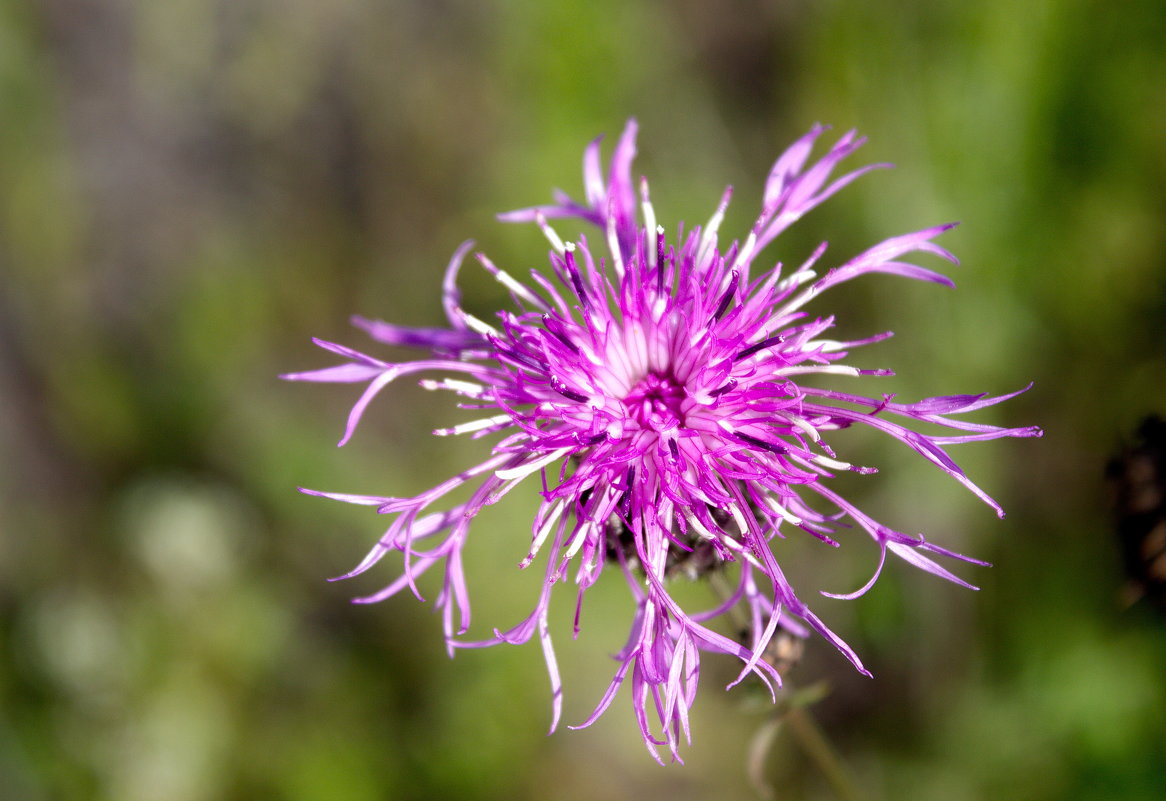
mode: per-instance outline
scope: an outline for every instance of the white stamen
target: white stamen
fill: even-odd
[[[668,298],[666,294],[661,296],[657,296],[653,302],[651,310],[651,318],[654,324],[658,324],[661,320],[668,305]]]
[[[812,279],[817,277],[817,272],[810,270],[800,270],[795,272],[778,282],[776,289],[777,293],[787,290],[792,287],[801,285]]]
[[[479,263],[501,284],[519,298],[544,311],[550,311],[550,307],[540,298],[532,293],[529,288],[519,282],[504,270],[496,267],[489,259],[482,255]]]
[[[555,503],[546,519],[537,532],[527,557],[522,560],[519,566],[524,568],[531,563],[545,542],[550,532],[561,515],[565,507],[565,502],[561,499]]]
[[[663,234],[663,229],[658,227],[654,210],[649,198],[649,190],[646,178],[641,178],[640,186],[642,215],[644,219],[644,226],[647,233],[646,241],[648,265],[649,269],[655,269],[657,262],[657,254],[658,236]]]
[[[564,558],[569,560],[575,556],[587,539],[590,531],[595,529],[595,522],[588,520],[581,525],[579,529],[572,538],[567,549],[564,554]]]
[[[609,215],[607,220],[606,231],[606,237],[608,248],[611,254],[613,267],[618,278],[622,279],[624,275],[625,271],[615,226],[615,218]]]
[[[824,353],[829,353],[838,352],[846,349],[849,344],[834,340],[812,340],[804,343],[803,350],[818,350]]]
[[[800,430],[814,442],[820,442],[820,435],[817,429],[804,418],[799,415],[790,414],[786,417],[792,424]]]
[[[820,455],[815,455],[811,457],[811,461],[822,466],[832,469],[841,470],[849,470],[854,466],[850,463],[834,459]]]
[[[718,541],[727,546],[732,550],[740,554],[754,566],[761,567],[760,563],[752,553],[745,548],[743,544],[725,532],[714,534],[710,531],[690,512],[686,511],[685,516],[689,523],[701,538],[711,541]]]
[[[798,309],[818,295],[817,283],[806,288],[802,293],[786,303],[772,316],[776,317],[783,317]],[[789,280],[792,286],[799,285],[816,276],[813,272],[806,272],[804,278],[799,278],[803,273],[796,273],[788,277],[782,284]],[[779,291],[783,291],[785,287],[779,287]],[[799,277],[797,281],[791,280]]]
[[[783,376],[814,373],[852,376],[856,376],[860,375],[859,369],[845,365],[814,365],[812,366],[796,366],[779,369],[776,373]]]
[[[775,498],[766,496],[766,505],[773,511],[780,516],[787,522],[795,526],[801,525],[802,519],[794,515],[783,507]]]
[[[445,378],[440,380],[428,379],[423,379],[418,383],[422,388],[433,391],[438,390],[449,390],[473,397],[481,397],[487,389],[482,385],[451,378]]]
[[[561,255],[563,254],[566,248],[562,240],[559,236],[549,224],[543,214],[540,213],[536,215],[536,222],[540,229],[555,251]]]
[[[538,458],[513,467],[500,469],[495,471],[495,476],[503,481],[527,476],[562,457],[570,451],[571,447],[563,447],[550,452]]]
[[[733,503],[728,506],[728,509],[743,536],[748,534],[749,529],[743,513],[737,504]]]
[[[500,332],[485,322],[471,314],[459,308],[457,311],[467,326],[472,330],[484,336],[499,336]]]
[[[717,538],[696,518],[694,514],[690,512],[686,512],[686,518],[690,526],[694,528],[699,536],[704,539],[712,541]]]
[[[444,436],[457,435],[484,429],[510,421],[510,415],[506,414],[501,414],[493,417],[480,419],[460,424],[447,428],[437,429],[433,433],[438,436]]]

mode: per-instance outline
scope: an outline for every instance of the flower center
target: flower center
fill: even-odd
[[[685,417],[682,406],[687,394],[685,389],[670,372],[663,373],[652,371],[641,380],[622,401],[630,417],[642,426],[657,431],[664,431],[683,424]]]

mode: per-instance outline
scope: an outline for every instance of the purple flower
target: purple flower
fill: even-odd
[[[882,554],[873,578],[846,598],[861,596],[877,580],[888,551],[918,568],[970,588],[932,556],[986,564],[885,526],[836,493],[829,481],[837,471],[876,472],[844,460],[827,444],[832,432],[860,423],[904,443],[965,486],[1003,516],[999,506],[964,474],[944,446],[1005,437],[1040,436],[1039,427],[1003,428],[957,418],[1015,396],[952,395],[907,402],[819,388],[816,376],[890,376],[890,370],[858,368],[846,362],[850,350],[891,336],[888,332],[849,342],[825,338],[835,319],[806,311],[825,289],[867,273],[880,272],[952,286],[949,278],[904,259],[922,252],[956,263],[955,257],[933,241],[949,224],[891,238],[820,274],[814,270],[827,245],[794,270],[758,262],[761,253],[787,227],[876,164],[831,178],[836,166],[865,142],[849,132],[815,163],[808,160],[822,127],[803,136],[778,159],[766,181],[761,214],[743,242],[720,247],[717,232],[731,194],[727,190],[707,226],[669,234],[657,224],[645,179],[637,192],[630,177],[637,129],[634,121],[626,125],[605,182],[596,139],[584,152],[585,201],[558,194],[553,204],[500,215],[503,221],[536,222],[550,242],[550,276],[534,269],[524,284],[477,253],[478,263],[510,291],[515,306],[486,322],[463,310],[455,278],[472,243],[459,246],[446,270],[442,300],[450,328],[423,330],[357,318],[354,322],[378,342],[427,350],[427,358],[392,364],[335,343],[316,342],[345,359],[340,366],[283,376],[292,380],[368,383],[350,413],[341,445],[349,440],[369,402],[396,377],[424,373],[422,388],[453,393],[472,418],[433,433],[494,439],[483,460],[427,492],[408,498],[303,491],[374,508],[393,520],[370,553],[347,577],[363,573],[391,552],[404,556],[401,577],[360,603],[379,602],[408,588],[420,599],[417,578],[439,564],[445,577],[437,600],[449,649],[540,640],[553,689],[553,731],[561,714],[561,687],[547,616],[553,588],[572,581],[577,587],[575,632],[586,591],[608,570],[624,577],[635,605],[629,635],[610,686],[584,727],[603,713],[629,675],[634,711],[649,750],[658,761],[661,744],[676,760],[680,740],[690,738],[688,713],[696,694],[702,652],[732,655],[741,661],[739,680],[754,673],[771,688],[782,680],[766,650],[777,635],[819,633],[866,674],[859,657],[800,599],[774,555],[772,541],[800,530],[831,546],[844,517],[873,537]],[[523,569],[542,558],[546,577],[530,617],[482,642],[463,641],[471,616],[462,553],[474,516],[525,480],[542,484]],[[679,573],[694,577],[723,569],[732,591],[716,607],[694,613],[681,608],[668,589]],[[598,244],[583,235],[564,241],[546,221],[573,217],[596,227]],[[443,498],[469,483],[469,500],[442,508]],[[747,619],[746,634],[723,622],[731,611]]]

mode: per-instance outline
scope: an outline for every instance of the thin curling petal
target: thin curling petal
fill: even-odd
[[[607,196],[609,216],[614,220],[614,227],[618,239],[622,257],[626,259],[631,258],[638,232],[636,224],[636,196],[631,172],[631,168],[636,152],[636,138],[638,127],[634,119],[629,120],[613,154]]]
[[[768,207],[775,203],[785,194],[795,178],[802,170],[818,138],[827,129],[819,124],[815,124],[808,133],[804,135],[788,148],[774,164],[767,179],[763,196],[763,206]]]
[[[607,196],[607,190],[603,180],[600,147],[603,137],[599,136],[586,147],[584,154],[584,168],[583,166],[585,195],[589,208],[598,209],[605,203]]]
[[[382,368],[352,363],[303,372],[280,374],[280,378],[284,380],[329,383],[356,383],[371,380],[383,372]]]
[[[420,358],[398,364],[332,342],[316,341],[343,364],[284,375],[287,380],[367,384],[349,414],[341,445],[350,438],[366,410],[397,377],[423,372],[422,389],[448,392],[465,414],[433,434],[472,437],[486,452],[472,465],[414,498],[305,490],[309,494],[375,509],[388,523],[347,579],[399,557],[401,568],[383,589],[356,600],[370,604],[409,590],[420,600],[419,579],[436,567],[442,576],[436,598],[448,650],[539,642],[550,680],[552,732],[561,717],[563,689],[550,621],[550,603],[571,583],[575,634],[584,623],[587,591],[601,581],[624,581],[629,591],[629,634],[593,712],[573,729],[593,723],[627,686],[634,718],[651,758],[677,760],[690,738],[702,659],[736,660],[738,675],[730,686],[755,676],[773,693],[789,664],[779,645],[817,635],[866,675],[861,658],[802,597],[861,598],[894,560],[961,586],[975,588],[939,561],[982,562],[881,524],[834,489],[835,473],[875,474],[860,455],[835,451],[834,432],[861,425],[910,448],[1002,515],[1001,506],[965,473],[948,448],[987,440],[1041,436],[1037,426],[1001,426],[975,420],[973,415],[1019,394],[938,394],[912,401],[877,392],[820,387],[816,378],[863,386],[891,370],[851,360],[854,352],[890,337],[890,332],[830,338],[835,316],[816,312],[827,289],[870,273],[953,286],[934,263],[959,263],[937,240],[952,225],[939,225],[892,237],[831,268],[824,243],[790,273],[763,252],[792,223],[879,164],[835,173],[866,141],[849,131],[816,158],[813,153],[826,128],[817,125],[778,157],[768,175],[753,226],[736,242],[721,233],[732,191],[725,191],[705,227],[658,226],[646,179],[633,178],[637,125],[630,120],[616,143],[605,172],[599,138],[584,149],[582,203],[556,191],[552,203],[499,215],[503,221],[535,223],[551,246],[548,270],[530,270],[527,284],[478,253],[478,264],[507,290],[513,306],[480,316],[465,311],[456,278],[472,244],[456,248],[440,286],[448,328],[413,328],[357,317],[352,322],[380,344],[422,351]],[[469,638],[471,587],[464,550],[480,512],[525,483],[538,493],[529,531],[516,538],[495,537],[496,547],[510,548],[519,570],[541,561],[542,582],[530,614],[484,638]],[[810,586],[814,576],[787,576],[774,543],[793,536],[810,536],[830,553],[869,536],[880,554],[868,582],[841,594]],[[672,595],[677,581],[699,580],[719,571],[728,594],[690,610]],[[595,229],[579,236],[551,221],[566,218]],[[739,630],[734,615],[749,622],[736,640],[716,630]]]
[[[384,344],[458,353],[472,348],[485,346],[482,336],[472,331],[398,326],[378,320],[371,320],[355,315],[351,321],[355,326],[363,329],[375,340]]]
[[[442,288],[442,303],[451,326],[456,331],[464,331],[467,327],[464,318],[460,313],[460,291],[457,286],[457,277],[462,263],[466,255],[473,246],[473,240],[467,240],[460,245],[454,253],[449,262],[444,276]]]
[[[535,222],[540,216],[546,219],[559,218],[579,218],[604,230],[610,225],[619,244],[617,253],[611,254],[624,259],[631,258],[639,233],[636,212],[636,193],[631,171],[636,152],[637,122],[632,118],[627,124],[614,150],[607,179],[603,179],[600,152],[601,137],[586,147],[584,159],[584,187],[586,203],[581,204],[562,194],[556,195],[556,203],[507,212],[497,215],[502,222]]]

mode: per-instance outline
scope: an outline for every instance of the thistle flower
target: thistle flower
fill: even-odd
[[[472,243],[460,245],[446,269],[442,297],[449,328],[410,328],[358,318],[353,322],[380,343],[429,351],[417,361],[391,363],[331,342],[315,342],[346,360],[338,366],[283,376],[291,380],[368,383],[349,415],[341,445],[348,441],[372,398],[398,377],[423,373],[422,388],[454,394],[474,418],[433,433],[496,438],[481,461],[415,498],[303,491],[373,508],[393,520],[366,558],[342,579],[363,573],[391,552],[403,555],[403,573],[383,590],[356,602],[379,602],[409,588],[417,598],[419,576],[440,564],[445,576],[437,600],[449,649],[540,640],[553,690],[553,732],[561,715],[561,686],[547,616],[554,587],[572,581],[577,585],[575,634],[586,591],[608,570],[624,577],[633,600],[631,628],[609,687],[583,727],[600,717],[630,675],[633,709],[648,750],[659,762],[661,745],[677,760],[680,740],[690,740],[689,721],[703,652],[737,657],[742,679],[753,673],[772,690],[782,679],[767,651],[775,637],[818,632],[865,674],[860,657],[801,600],[774,555],[773,540],[803,532],[833,547],[844,517],[876,542],[881,555],[873,577],[860,590],[834,598],[858,598],[874,584],[889,552],[917,568],[970,588],[932,556],[985,564],[883,525],[837,493],[829,481],[839,471],[876,472],[841,459],[828,444],[830,433],[859,423],[898,440],[950,475],[1003,516],[1002,508],[961,471],[944,446],[1007,437],[1040,436],[1038,427],[1004,428],[958,418],[1020,394],[941,396],[910,402],[825,389],[802,381],[820,376],[884,376],[890,370],[858,368],[845,361],[851,350],[890,337],[890,331],[850,342],[825,338],[835,319],[806,311],[823,291],[873,271],[952,286],[946,276],[904,260],[922,252],[955,263],[955,257],[932,240],[953,226],[941,225],[891,238],[819,275],[825,242],[794,270],[757,263],[769,244],[803,215],[878,164],[830,178],[838,165],[865,142],[850,131],[814,163],[809,156],[824,128],[815,127],[779,157],[766,180],[761,212],[744,241],[720,247],[717,234],[731,194],[727,189],[707,226],[669,233],[657,224],[646,180],[632,184],[637,124],[629,122],[615,149],[605,181],[597,139],[584,152],[584,202],[557,192],[552,204],[499,215],[503,221],[537,223],[550,244],[549,275],[535,269],[523,283],[478,253],[479,265],[510,291],[514,306],[485,321],[463,310],[456,277]],[[483,641],[464,641],[471,615],[462,551],[475,516],[526,480],[541,483],[541,500],[533,516],[529,547],[518,567],[544,561],[545,579],[529,618]],[[668,592],[677,573],[697,576],[723,569],[732,591],[711,609],[688,612]],[[598,244],[582,234],[564,241],[547,221],[554,218],[583,221],[596,229]],[[750,624],[740,641],[717,629],[716,619],[743,612]],[[445,496],[469,483],[469,500],[441,508]],[[917,432],[917,422],[940,434]]]

